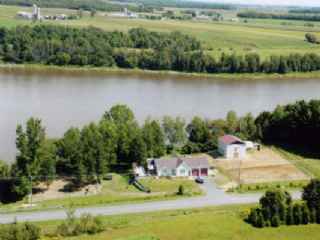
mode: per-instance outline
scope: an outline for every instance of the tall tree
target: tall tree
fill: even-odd
[[[147,156],[150,157],[155,157],[157,158],[163,156],[165,153],[165,141],[164,134],[161,127],[160,123],[158,121],[147,119],[144,124],[143,128],[142,129],[143,139],[146,145],[147,151]]]
[[[115,105],[108,111],[104,114],[103,119],[110,121],[115,124],[117,133],[117,146],[116,153],[117,151],[118,164],[126,165],[129,167],[133,161],[130,156],[131,152],[131,146],[133,146],[134,141],[137,137],[138,132],[139,128],[138,124],[135,119],[135,117],[133,113],[129,107],[125,105]]]
[[[58,154],[57,170],[59,174],[67,174],[75,178],[75,182],[78,182],[80,185],[84,183],[85,180],[84,175],[85,175],[84,162],[81,149],[81,134],[79,129],[75,128],[70,128],[64,135],[62,139],[57,142],[57,156]]]
[[[166,115],[163,119],[162,125],[165,135],[167,141],[173,148],[177,148],[182,147],[185,143],[187,139],[187,135],[185,129],[185,124],[186,126],[185,120],[179,117],[174,118],[167,116]]]
[[[36,181],[40,179],[38,177],[41,167],[41,160],[39,157],[39,151],[44,143],[45,139],[45,130],[41,123],[41,119],[30,118],[27,122],[25,132],[21,125],[18,125],[16,133],[17,134],[16,141],[16,146],[18,150],[18,153],[16,157],[16,162],[14,167],[15,171],[14,175],[17,179],[15,188],[16,192],[21,195],[25,195],[29,190],[31,186],[26,183],[31,183],[30,178]]]

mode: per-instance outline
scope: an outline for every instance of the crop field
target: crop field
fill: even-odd
[[[252,206],[228,206],[216,207],[194,210],[186,210],[159,212],[143,214],[127,215],[107,217],[102,217],[106,227],[106,231],[96,235],[85,235],[74,238],[66,238],[64,239],[97,240],[161,240],[210,240],[214,239],[225,240],[245,240],[249,239],[260,240],[280,240],[284,239],[297,240],[309,239],[314,240],[319,239],[319,235],[320,225],[282,226],[278,228],[271,228],[257,229],[248,224],[243,221],[244,216]],[[49,234],[54,232],[56,227],[59,222],[47,222],[39,224],[43,227],[43,232]],[[45,239],[52,239],[48,237]]]
[[[91,18],[88,13],[84,13],[84,17],[78,20],[56,21],[45,21],[46,24],[58,24],[78,27],[93,26],[101,28],[105,30],[112,30],[127,31],[131,28],[140,27],[156,31],[180,31],[197,37],[212,55],[218,56],[223,52],[242,54],[252,52],[258,53],[263,57],[269,56],[273,54],[283,54],[313,52],[320,50],[320,45],[313,45],[304,41],[304,37],[307,32],[316,32],[320,30],[320,23],[314,23],[314,27],[306,26],[306,23],[301,21],[265,20],[249,20],[247,24],[242,20],[239,22],[232,22],[228,21],[220,22],[203,22],[193,21],[161,20],[131,19],[105,17],[105,13],[99,12],[96,17]],[[10,27],[19,25],[34,24],[30,21],[16,19],[15,16],[18,11],[32,11],[28,8],[5,6],[0,6],[0,26],[6,26]],[[76,13],[75,11],[58,9],[43,9],[43,14],[54,13]]]

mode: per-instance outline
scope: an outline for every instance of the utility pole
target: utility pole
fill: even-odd
[[[30,178],[30,186],[29,201],[29,206],[32,207],[32,198],[33,190],[32,192],[33,188],[33,180],[31,175]]]

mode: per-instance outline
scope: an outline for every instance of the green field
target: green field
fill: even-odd
[[[53,24],[60,24],[79,27],[89,26],[93,26],[108,30],[113,30],[126,31],[131,28],[138,27],[142,27],[156,31],[180,31],[195,36],[202,41],[209,51],[214,55],[219,55],[223,52],[234,52],[241,54],[251,52],[256,52],[264,56],[268,56],[274,54],[281,54],[315,52],[320,49],[320,45],[313,45],[304,41],[304,36],[306,32],[316,32],[320,30],[320,24],[315,22],[315,27],[306,27],[304,22],[298,21],[268,20],[254,20],[250,19],[248,23],[244,23],[243,20],[237,23],[227,21],[221,22],[207,22],[187,21],[165,20],[126,19],[105,17],[103,13],[98,13],[97,17],[91,18],[86,12],[81,20],[55,21],[46,21],[46,23]],[[31,8],[26,8],[7,6],[0,6],[0,25],[10,27],[19,25],[32,24],[30,21],[16,19],[15,16],[18,11],[31,11]],[[75,13],[75,11],[70,10],[48,9],[43,9],[43,14],[53,13]]]
[[[297,240],[307,239],[314,240],[319,239],[319,235],[320,225],[282,226],[278,228],[271,228],[257,229],[248,224],[243,221],[243,217],[247,214],[251,206],[245,205],[240,206],[229,206],[215,207],[196,210],[186,210],[159,212],[143,214],[102,217],[106,227],[106,231],[94,236],[89,236],[85,235],[78,237],[65,239],[98,240],[159,240],[215,240],[286,240],[284,239]],[[53,233],[59,221],[53,222],[47,222],[39,224],[43,228],[43,233],[48,234]],[[49,237],[45,239],[54,239]]]

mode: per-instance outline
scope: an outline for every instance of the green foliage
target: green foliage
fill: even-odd
[[[264,142],[271,143],[290,144],[292,145],[307,146],[316,152],[318,148],[317,137],[320,129],[316,123],[320,112],[319,108],[320,104],[320,101],[316,100],[312,100],[308,102],[304,101],[299,101],[293,104],[289,104],[284,106],[279,106],[272,112],[263,112],[257,117],[255,121],[259,138]]]
[[[320,21],[320,17],[318,15],[298,14],[294,14],[290,13],[286,14],[282,13],[268,13],[252,11],[247,11],[245,12],[241,12],[237,14],[239,16],[237,17],[246,18],[251,18],[270,19],[279,19],[292,20],[311,21]]]
[[[163,156],[165,153],[165,139],[163,131],[159,122],[154,120],[147,119],[142,129],[142,133],[145,144],[146,144],[147,154],[148,157],[153,157],[157,158]]]
[[[193,37],[175,31],[170,33],[162,33],[151,31],[141,28],[133,28],[127,33],[117,31],[108,32],[92,27],[82,29],[48,25],[37,25],[32,27],[26,26],[11,29],[1,28],[0,41],[1,56],[4,62],[23,63],[34,63],[60,65],[69,65],[105,67],[136,68],[154,70],[169,70],[185,72],[212,73],[278,73],[282,74],[292,72],[308,72],[320,70],[320,56],[313,53],[297,54],[291,54],[287,56],[272,56],[263,60],[255,53],[240,55],[222,53],[220,58],[216,58],[208,53],[204,52],[201,43]]]
[[[5,178],[9,177],[10,173],[10,167],[4,162],[0,160],[0,178]]]
[[[0,239],[3,240],[36,240],[40,239],[40,228],[33,224],[29,223],[20,224],[16,223],[0,226]]]
[[[278,215],[274,215],[271,219],[271,226],[274,227],[279,227],[280,225],[280,219]]]
[[[39,174],[41,170],[41,166],[42,162],[41,155],[42,154],[41,149],[45,142],[45,130],[41,124],[41,120],[32,118],[31,117],[28,121],[25,132],[21,125],[18,125],[16,133],[17,133],[16,144],[18,150],[18,154],[16,158],[16,162],[12,169],[14,169],[13,174],[16,178],[14,190],[17,193],[22,196],[26,195],[30,190],[30,178],[33,178],[34,182],[39,180]]]
[[[170,116],[166,116],[163,118],[162,125],[165,135],[166,141],[174,148],[178,148],[182,146],[185,142],[187,138],[185,128],[185,120],[179,117],[175,118],[169,117]]]
[[[320,208],[320,180],[316,179],[312,180],[311,181],[307,186],[304,187],[304,188],[302,197],[304,201],[306,201],[307,204],[310,209],[316,209]]]
[[[311,33],[307,33],[305,36],[307,42],[314,44],[318,44],[320,43],[316,35]]]
[[[183,185],[179,185],[179,186],[178,190],[177,195],[183,196],[185,194],[185,190]]]
[[[105,229],[100,217],[93,217],[93,216],[89,214],[85,214],[81,215],[79,219],[76,219],[75,215],[75,211],[72,207],[67,210],[67,219],[61,224],[57,227],[56,231],[56,235],[59,236],[65,237],[74,236],[78,236],[84,234],[89,234],[91,235],[96,234],[101,232]]]

